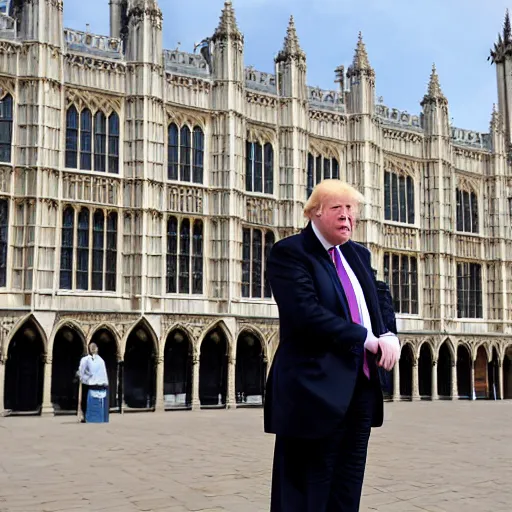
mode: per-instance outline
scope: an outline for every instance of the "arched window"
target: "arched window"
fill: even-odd
[[[195,126],[193,134],[193,183],[203,183],[204,163],[204,136],[203,132],[200,127]]]
[[[191,134],[190,130],[188,126],[182,126],[180,134],[180,181],[191,181]]]
[[[120,134],[119,129],[119,116],[114,112],[109,116],[108,127],[108,172],[118,174],[119,172],[119,138]]]
[[[107,224],[107,233],[106,256],[106,269],[105,276],[106,284],[105,289],[108,291],[116,291],[117,259],[117,234],[118,216],[117,212],[112,212],[108,215]]]
[[[106,149],[107,131],[106,118],[103,112],[99,111],[95,114],[94,127],[94,171],[106,172],[106,159],[107,147]]]
[[[72,207],[67,207],[63,213],[62,231],[61,252],[60,275],[60,288],[72,290],[72,282],[73,264],[74,260],[73,256],[74,238],[74,211]]]
[[[416,257],[401,254],[387,253],[384,253],[384,278],[389,287],[394,303],[394,308],[397,313],[401,313],[418,314],[418,270]]]
[[[270,252],[275,242],[275,237],[273,231],[267,231],[265,235],[265,240],[264,263],[264,273],[265,277],[264,292],[264,298],[271,298],[272,294],[271,290],[270,283],[267,277],[267,263]]]
[[[102,290],[103,288],[104,249],[104,243],[105,233],[104,224],[105,220],[103,210],[98,210],[94,213],[93,224],[93,238],[92,271],[92,290]]]
[[[89,234],[90,214],[88,208],[81,208],[78,218],[77,245],[77,259],[76,282],[77,289],[84,290],[88,290],[89,288],[88,280],[89,270]]]
[[[478,233],[479,228],[478,203],[476,194],[473,192],[469,193],[469,192],[458,189],[456,191],[456,227],[457,231],[473,233]]]
[[[482,278],[481,265],[477,263],[463,262],[457,262],[457,316],[460,318],[483,318],[482,292]]]
[[[315,185],[314,172],[315,163],[313,155],[310,153],[308,153],[307,172],[307,198],[309,198],[312,192]]]
[[[167,267],[166,271],[167,279],[167,293],[176,293],[177,289],[178,245],[178,222],[176,217],[169,217],[167,225]]]
[[[319,155],[315,157],[312,153],[308,153],[307,166],[307,184],[306,182],[307,199],[310,196],[315,186],[324,179],[339,179],[340,176],[339,163],[336,158],[329,158]]]
[[[68,110],[66,116],[66,142],[65,165],[68,168],[78,168],[78,136],[79,130],[78,117],[79,119],[78,113],[75,107],[71,106]]]
[[[81,112],[80,119],[80,168],[86,170],[91,170],[92,162],[92,142],[91,138],[92,134],[92,116],[90,110],[86,109]]]
[[[271,249],[275,241],[274,234],[270,231],[264,233],[259,229],[244,228],[242,235],[242,274],[241,291],[242,297],[263,298],[271,298],[271,292],[270,285],[266,278],[266,262]]]
[[[273,192],[274,154],[272,144],[266,143],[264,147],[259,143],[246,141],[246,191],[255,192],[270,194],[274,193]]]
[[[168,180],[178,180],[179,178],[178,167],[179,169],[179,132],[178,128],[176,124],[172,123],[169,127],[168,132]]]
[[[183,219],[181,223],[180,234],[179,267],[179,293],[190,293],[190,223],[189,219]]]
[[[274,154],[272,145],[270,143],[266,143],[264,147],[264,192],[267,194],[273,194],[273,184],[274,162]]]
[[[11,162],[12,146],[13,118],[13,102],[11,94],[8,94],[0,100],[0,162]]]
[[[192,294],[203,294],[203,224],[201,220],[195,220],[193,227],[193,240],[192,263]]]
[[[6,287],[7,269],[7,261],[8,239],[9,213],[8,200],[2,198],[0,201],[0,287]]]
[[[411,224],[415,224],[414,191],[414,183],[412,177],[400,175],[395,172],[385,171],[384,176],[384,210],[385,220]]]

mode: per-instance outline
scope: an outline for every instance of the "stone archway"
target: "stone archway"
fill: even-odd
[[[419,393],[421,398],[430,399],[432,396],[432,377],[433,359],[431,345],[427,342],[421,346],[418,367]]]
[[[475,362],[475,381],[474,386],[476,399],[489,399],[489,390],[488,367],[488,358],[486,350],[483,345],[478,348],[477,355]]]
[[[192,375],[193,347],[190,340],[184,331],[177,329],[168,334],[164,351],[164,401],[166,409],[175,409],[190,408],[192,404]]]
[[[125,406],[130,409],[153,409],[155,405],[156,387],[156,347],[154,338],[152,333],[144,322],[140,322],[130,333],[127,340],[123,362],[123,397]]]
[[[264,362],[264,354],[261,341],[257,336],[250,332],[245,331],[239,335],[237,343],[236,361],[235,382],[235,393],[237,406],[259,406],[263,405],[266,370],[266,365]]]
[[[503,365],[503,383],[504,399],[512,399],[512,346],[509,346],[505,351],[505,355]]]
[[[412,348],[410,344],[405,344],[402,348],[399,363],[399,373],[400,391],[400,395],[402,399],[410,399],[412,396],[412,386],[413,370],[412,372],[414,358]]]
[[[40,413],[42,405],[44,380],[44,366],[45,348],[43,339],[38,328],[33,321],[28,320],[15,333],[9,344],[5,369],[4,408],[16,413]]]
[[[78,405],[78,400],[79,380],[76,375],[79,365],[80,359],[86,354],[84,338],[77,330],[70,326],[64,326],[57,332],[53,343],[52,364],[51,398],[55,413],[76,413]]]
[[[471,377],[471,360],[470,353],[466,346],[460,344],[457,349],[457,379],[458,399],[472,399],[473,395],[473,387]]]
[[[228,343],[225,335],[222,330],[217,328],[209,332],[201,343],[200,356],[199,381],[199,395],[200,403],[202,408],[222,407],[226,407],[227,391],[228,359]]]
[[[500,398],[500,371],[499,358],[498,353],[496,347],[493,347],[492,352],[492,360],[488,364],[488,391],[489,399],[496,400]]]
[[[448,345],[448,342],[444,342],[440,347],[437,368],[437,384],[438,388],[437,391],[439,398],[450,398],[452,394],[452,354]]]
[[[98,352],[105,362],[109,381],[109,407],[112,409],[119,408],[119,381],[118,377],[119,373],[118,352],[118,348],[116,340],[112,332],[106,328],[101,328],[93,334],[91,341],[97,344],[98,348]]]

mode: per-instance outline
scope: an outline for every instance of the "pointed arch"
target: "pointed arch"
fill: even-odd
[[[229,331],[222,320],[214,323],[202,338],[199,347],[199,396],[201,407],[214,408],[222,408],[226,406],[227,400],[227,393],[228,361],[233,357],[232,348],[232,343],[230,347]]]
[[[190,408],[192,404],[192,365],[195,358],[193,339],[188,330],[176,325],[166,335],[164,345],[164,403],[166,409],[177,409]]]
[[[444,398],[449,398],[452,394],[452,374],[455,361],[455,357],[451,346],[451,342],[448,337],[440,346],[437,357],[437,392],[439,397]]]
[[[485,399],[489,398],[489,379],[488,370],[489,360],[488,347],[482,342],[476,349],[476,356],[474,362],[474,373],[475,377],[474,388],[476,399]]]
[[[47,342],[44,331],[33,315],[31,314],[18,322],[11,332],[7,344],[7,355],[5,367],[4,396],[4,408],[13,412],[28,413],[40,413],[42,405],[44,380],[45,363],[47,352]]]
[[[52,355],[51,399],[55,412],[59,412],[76,413],[78,405],[78,397],[79,383],[76,373],[79,367],[80,361],[86,352],[85,337],[81,329],[73,322],[65,321],[58,323],[61,325],[54,332],[51,343]]]
[[[399,362],[400,397],[410,399],[413,393],[412,388],[412,384],[413,374],[412,370],[415,359],[413,345],[407,342],[402,346],[401,355]]]
[[[145,318],[141,318],[129,332],[127,335],[125,344],[123,372],[123,394],[124,402],[128,408],[137,409],[151,409],[155,407],[156,389],[156,367],[158,359],[158,342],[155,332]]]
[[[216,329],[220,329],[225,336],[227,341],[229,350],[228,354],[232,354],[233,346],[233,337],[231,332],[227,326],[224,320],[216,320],[207,326],[197,341],[198,353],[201,349],[202,344],[208,334],[212,331]]]
[[[429,339],[419,345],[418,356],[419,354],[418,363],[419,393],[422,398],[432,398],[432,372],[434,357],[434,349]]]
[[[512,399],[512,344],[510,344],[504,348],[503,363],[503,369],[502,373],[504,381],[503,384],[504,399]]]
[[[115,327],[110,324],[106,322],[104,322],[97,325],[91,330],[87,339],[87,347],[93,340],[93,339],[99,332],[103,330],[107,331],[111,334],[114,341],[116,345],[117,357],[121,358],[122,354],[121,345],[121,339],[120,335]]]
[[[471,372],[472,362],[471,349],[465,342],[459,342],[457,345],[457,360],[456,364],[457,372],[457,381],[458,399],[472,399],[473,395],[473,386],[471,378]]]

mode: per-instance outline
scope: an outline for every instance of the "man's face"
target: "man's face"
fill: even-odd
[[[352,199],[347,195],[340,195],[336,196],[328,196],[324,201],[322,211],[320,216],[314,216],[315,223],[326,240],[333,245],[340,245],[350,240],[355,226],[355,215],[356,205]]]
[[[98,348],[96,344],[95,343],[91,343],[89,347],[89,348],[91,355],[96,355],[98,352]]]

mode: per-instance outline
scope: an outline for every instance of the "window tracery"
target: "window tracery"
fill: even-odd
[[[334,157],[327,157],[320,154],[314,155],[312,152],[308,153],[307,170],[307,197],[309,198],[315,186],[325,179],[339,179],[340,177],[339,161]]]
[[[267,278],[266,265],[270,251],[275,242],[275,237],[273,232],[252,228],[243,228],[242,239],[242,297],[247,298],[272,298],[271,288]]]
[[[173,122],[169,125],[168,132],[168,179],[171,180],[197,183],[202,185],[204,178],[204,132],[199,126],[195,126],[192,131],[186,123],[180,129],[177,124]]]

